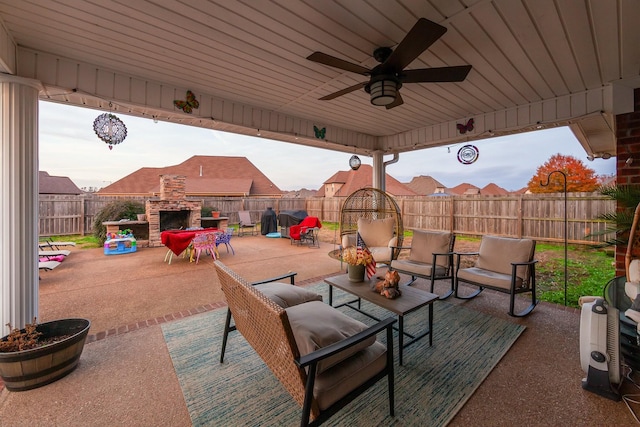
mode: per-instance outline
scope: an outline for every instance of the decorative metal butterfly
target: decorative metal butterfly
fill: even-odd
[[[474,119],[470,118],[466,124],[456,124],[456,126],[460,134],[463,134],[474,129]]]
[[[324,127],[321,129],[314,125],[314,129],[315,137],[319,139],[324,139],[326,134],[326,127]]]
[[[186,93],[186,101],[180,100],[173,100],[174,104],[177,108],[181,109],[186,113],[191,114],[194,109],[199,109],[199,102],[196,98],[194,93],[189,90]]]

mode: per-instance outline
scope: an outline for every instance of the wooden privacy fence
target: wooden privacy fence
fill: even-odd
[[[395,198],[401,210],[405,229],[449,230],[458,234],[471,235],[491,234],[504,236],[533,238],[540,241],[563,242],[565,222],[565,195],[561,193],[499,196],[416,196]],[[41,236],[83,234],[92,233],[94,217],[103,207],[115,199],[96,195],[64,196],[41,195],[39,203],[39,232]],[[230,224],[239,223],[238,210],[249,210],[253,221],[260,222],[261,214],[271,206],[277,213],[283,210],[306,210],[308,214],[327,222],[338,222],[340,209],[344,198],[310,198],[306,199],[292,198],[200,198],[204,207],[214,207],[220,210],[223,216],[228,216]],[[586,239],[587,234],[605,231],[608,224],[597,218],[603,214],[615,211],[616,205],[615,201],[598,193],[568,193],[566,197],[567,213],[567,234],[569,243],[590,244],[605,241],[605,237]],[[130,198],[145,203],[145,198]]]

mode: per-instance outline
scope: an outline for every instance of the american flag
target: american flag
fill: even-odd
[[[376,273],[376,263],[366,245],[364,241],[361,237],[359,233],[357,233],[357,253],[358,257],[367,255],[371,256],[372,263],[366,264],[365,272],[366,272],[367,279],[371,279]]]

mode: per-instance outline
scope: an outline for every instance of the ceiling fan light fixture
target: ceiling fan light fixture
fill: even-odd
[[[398,87],[399,86],[397,81],[393,79],[380,79],[371,83],[368,87],[371,99],[371,104],[378,106],[385,106],[393,103],[396,99]]]

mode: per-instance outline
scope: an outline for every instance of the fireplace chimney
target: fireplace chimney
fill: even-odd
[[[160,175],[160,200],[172,200],[176,201],[185,199],[186,195],[186,177],[179,175]]]

